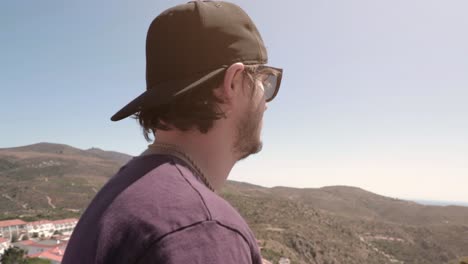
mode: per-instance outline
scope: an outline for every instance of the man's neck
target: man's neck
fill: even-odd
[[[168,144],[177,146],[179,150],[189,156],[198,167],[215,190],[219,190],[223,185],[236,161],[233,155],[230,142],[226,142],[227,137],[221,136],[221,133],[212,133],[203,134],[197,131],[184,132],[176,131],[158,131],[157,134],[156,144]]]

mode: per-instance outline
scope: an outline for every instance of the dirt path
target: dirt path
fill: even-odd
[[[46,196],[47,200],[48,200],[48,204],[54,209],[57,207],[52,203],[52,199],[48,196]]]

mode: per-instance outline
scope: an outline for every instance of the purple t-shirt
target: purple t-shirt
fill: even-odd
[[[176,157],[158,154],[135,157],[122,168],[98,193],[80,219],[71,237],[62,264],[86,264],[90,263],[111,264],[152,263],[165,264],[188,263],[201,263],[205,264],[216,263],[236,264],[243,263],[261,264],[262,260],[253,234],[246,223],[236,210],[223,199],[208,189],[184,161]]]

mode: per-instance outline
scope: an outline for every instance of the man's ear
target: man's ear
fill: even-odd
[[[230,102],[234,96],[237,88],[242,86],[243,77],[242,79],[242,73],[244,69],[245,68],[243,63],[236,63],[231,65],[226,69],[223,83],[220,88],[221,88],[221,96],[226,102]]]

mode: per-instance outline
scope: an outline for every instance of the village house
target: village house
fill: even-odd
[[[35,258],[35,257],[49,260],[51,263],[52,264],[60,264],[62,260],[63,256],[64,250],[61,249],[57,247],[47,251],[33,255],[32,255],[27,256],[31,258]]]
[[[78,219],[74,218],[69,218],[71,219],[65,219],[53,221],[52,222],[55,228],[55,231],[60,233],[64,235],[71,235],[71,234],[75,227],[78,222]]]
[[[10,243],[9,239],[1,238],[0,239],[0,256],[4,254],[5,250],[6,250],[10,247]]]
[[[58,240],[44,240],[40,241],[26,240],[27,241],[22,241],[15,243],[15,247],[16,246],[25,250],[29,253],[26,255],[30,258],[36,257],[50,260],[53,264],[60,263],[63,257],[63,254],[67,246],[67,242],[63,242]]]
[[[70,235],[74,229],[79,219],[73,218],[69,219],[65,219],[53,221],[45,220],[36,221],[32,222],[25,222],[19,219],[0,221],[0,238],[4,238],[10,241],[14,240],[23,240],[26,235],[30,238],[50,238],[53,234]]]
[[[26,225],[27,232],[30,238],[49,238],[54,234],[55,228],[54,224],[52,221],[44,220],[39,220],[41,221],[28,222]]]
[[[26,225],[27,223],[23,221],[18,219],[13,219],[15,220],[10,220],[0,221],[0,237],[7,238],[10,242],[16,235],[16,239],[18,239],[20,235],[26,233]]]
[[[52,264],[60,264],[70,236],[79,220],[75,218],[71,218],[53,221],[45,220],[30,222],[25,222],[19,219],[0,221],[0,256],[11,246],[15,246],[27,250],[27,256],[31,258],[37,257],[50,260]]]

